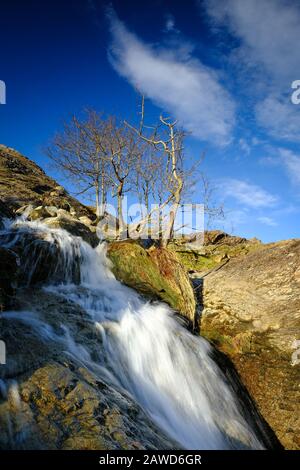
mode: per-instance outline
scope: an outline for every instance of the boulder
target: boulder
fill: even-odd
[[[3,221],[5,219],[10,219],[14,218],[13,213],[5,203],[0,199],[0,230],[3,229],[4,226]]]
[[[185,270],[177,258],[176,254],[166,249],[153,246],[148,249],[143,248],[139,243],[132,241],[121,241],[119,242],[113,242],[108,245],[108,256],[112,262],[112,270],[116,277],[128,286],[153,299],[158,299],[167,303],[174,309],[179,312],[188,319],[192,325],[194,321],[195,303],[194,292]]]
[[[89,217],[85,216],[81,216],[80,218],[79,216],[79,221],[88,226],[90,226],[94,223],[93,222]]]
[[[3,267],[2,271],[6,276],[10,280],[13,272],[17,275],[13,278],[15,284],[19,287],[41,284],[50,281],[56,283],[68,280],[75,283],[79,283],[80,277],[79,260],[75,252],[71,264],[61,251],[60,245],[49,239],[44,231],[29,231],[31,230],[19,231],[16,227],[0,235],[0,246],[10,246],[10,251],[5,248],[0,249],[6,253],[10,252],[10,257]],[[17,271],[12,262],[15,256],[18,268]],[[3,264],[7,258],[2,256]]]
[[[51,213],[47,210],[47,207],[43,206],[39,206],[35,208],[28,214],[28,219],[32,221],[39,220],[49,217],[51,217]]]
[[[241,257],[233,258],[222,267],[214,270],[203,277],[202,298],[203,307],[199,323],[199,332],[232,360],[244,384],[255,401],[262,415],[274,431],[281,442],[288,449],[300,449],[300,325],[300,240],[291,240],[263,246],[258,250]]]
[[[66,213],[59,210],[57,217],[53,217],[44,219],[43,222],[47,225],[52,228],[59,228],[63,229],[67,231],[72,235],[81,237],[85,241],[90,244],[94,249],[99,243],[99,239],[94,231],[93,231],[86,225],[73,217],[67,215]]]

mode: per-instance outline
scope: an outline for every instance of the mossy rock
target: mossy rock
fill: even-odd
[[[170,244],[170,249],[175,252],[177,256],[188,272],[195,271],[205,273],[215,268],[220,265],[226,260],[236,258],[241,256],[245,256],[249,253],[263,249],[264,245],[259,240],[255,241],[240,239],[241,241],[234,244],[227,244],[227,243],[215,245],[205,245],[201,248],[195,249],[173,243]]]
[[[108,251],[108,255],[113,265],[112,270],[117,278],[127,285],[135,289],[141,293],[153,299],[158,299],[167,303],[174,309],[187,318],[190,322],[194,323],[195,304],[194,292],[186,271],[178,259],[175,253],[163,248],[153,247],[146,249],[136,242],[130,241],[122,241],[109,244]]]

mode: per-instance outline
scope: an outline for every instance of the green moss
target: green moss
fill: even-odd
[[[153,299],[159,299],[164,301],[176,310],[180,312],[192,321],[194,320],[195,302],[193,290],[185,270],[175,253],[161,248],[151,248],[147,250],[137,243],[129,241],[110,243],[108,250],[108,255],[113,265],[113,271],[116,277],[127,285],[134,288],[141,293]]]
[[[198,271],[204,271],[209,270],[213,268],[218,264],[212,257],[204,256],[201,255],[194,252],[179,251],[175,251],[178,257],[186,269],[189,271],[193,270]]]
[[[216,330],[207,330],[203,331],[201,328],[201,335],[207,339],[211,342],[220,350],[231,357],[237,352],[235,345],[234,345],[232,337],[221,333]]]
[[[201,249],[197,250],[188,249],[174,243],[170,244],[169,248],[176,253],[181,262],[188,271],[192,271],[205,272],[213,269],[229,258],[234,258],[238,256],[244,256],[251,252],[255,251],[265,246],[258,242],[256,243],[246,241],[248,242],[242,242],[235,245],[211,245],[203,246]]]

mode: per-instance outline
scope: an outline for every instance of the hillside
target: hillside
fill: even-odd
[[[15,210],[23,206],[31,204],[35,207],[42,205],[47,206],[53,206],[70,211],[72,207],[78,216],[87,216],[93,219],[95,218],[93,211],[68,194],[55,180],[51,178],[35,163],[17,151],[1,144],[0,147],[0,199],[8,209]]]

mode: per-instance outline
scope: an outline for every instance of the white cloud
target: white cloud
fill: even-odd
[[[279,80],[288,80],[288,84],[292,80],[296,79],[295,74],[295,65],[300,63],[300,49],[298,46],[300,38],[300,12],[299,3],[283,0],[221,0],[206,0],[207,11],[212,18],[219,24],[227,26],[231,32],[241,40],[244,54],[245,61],[262,64],[271,76]]]
[[[243,153],[247,156],[251,153],[251,147],[247,141],[243,138],[240,138],[239,141],[239,145]]]
[[[281,97],[270,95],[265,99],[257,104],[255,110],[258,123],[268,131],[274,138],[288,140],[296,142],[300,142],[300,136],[299,132],[300,126],[300,107],[292,104],[286,94]]]
[[[268,226],[273,227],[277,226],[278,224],[275,220],[269,217],[265,216],[262,216],[258,218],[258,221],[263,224]]]
[[[300,78],[297,74],[297,66],[300,62],[300,49],[298,45],[300,41],[300,3],[289,0],[206,0],[205,4],[208,13],[218,26],[225,26],[240,42],[234,52],[239,72],[243,64],[242,71],[252,77],[252,81],[247,80],[248,87],[254,83],[265,96],[255,105],[255,113],[258,124],[264,128],[272,137],[292,141],[299,142],[300,114],[300,106],[291,105],[291,82]]]
[[[279,150],[282,161],[282,162],[292,182],[297,185],[300,185],[300,155],[296,154],[293,152],[287,149],[281,149]]]
[[[192,58],[190,54],[181,54],[184,48],[156,48],[146,44],[126,28],[114,15],[110,15],[112,40],[110,51],[110,59],[115,69],[133,85],[139,88],[146,96],[150,98],[159,106],[179,120],[186,130],[191,131],[193,135],[201,139],[206,140],[218,145],[225,145],[230,142],[235,120],[235,108],[233,100],[225,89],[219,82],[217,74],[211,69],[203,65],[199,60]]]
[[[220,188],[224,197],[226,198],[231,198],[235,199],[238,203],[255,209],[267,207],[274,207],[278,201],[278,198],[257,185],[251,184],[245,181],[236,179],[226,179],[221,182]]]

